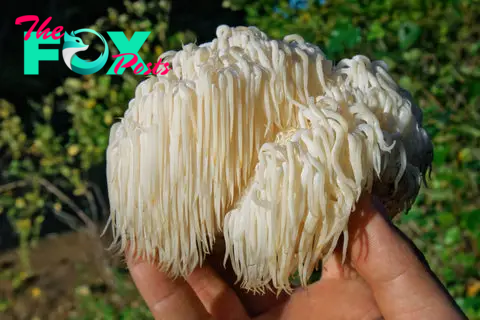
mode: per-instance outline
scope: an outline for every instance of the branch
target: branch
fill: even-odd
[[[78,231],[79,230],[78,221],[75,217],[68,213],[63,211],[56,211],[54,208],[53,211],[57,218],[58,219],[62,222],[69,226],[72,230]]]
[[[94,194],[96,197],[101,207],[102,217],[104,217],[108,216],[109,213],[108,206],[102,193],[98,185],[94,183],[88,182],[87,185],[89,187],[93,190]]]
[[[104,248],[101,241],[97,226],[94,221],[63,192],[49,181],[39,176],[17,181],[0,186],[0,192],[8,191],[20,187],[30,185],[36,181],[49,192],[55,196],[64,204],[74,211],[77,217],[63,211],[59,211],[53,210],[58,219],[70,226],[74,230],[78,230],[77,220],[81,220],[85,224],[87,233],[93,241],[93,246],[91,252],[94,254],[93,261],[99,268],[102,277],[110,288],[115,288],[115,281],[108,260],[105,255]],[[89,202],[93,215],[97,216],[98,214],[94,196],[91,192],[87,190],[86,197]],[[99,196],[99,201],[106,211],[106,206],[104,202],[100,202],[104,199]],[[95,190],[92,184],[89,185]]]
[[[85,192],[85,197],[86,197],[89,204],[90,210],[92,214],[92,220],[98,222],[98,211],[94,196],[93,196],[92,192],[87,189]]]
[[[61,201],[70,207],[85,224],[87,227],[87,232],[91,237],[93,241],[93,246],[91,251],[94,256],[93,262],[97,265],[107,285],[111,288],[115,288],[115,281],[105,254],[104,248],[98,232],[96,224],[90,219],[86,213],[82,210],[66,195],[54,185],[44,178],[39,178],[38,182]],[[92,195],[87,193],[87,198],[89,201],[94,200]]]
[[[436,104],[443,110],[445,110],[442,103],[432,94],[427,90],[425,89],[421,91],[431,100],[431,102],[437,103]]]
[[[18,180],[20,181],[16,181],[2,185],[0,187],[0,194],[3,193],[13,190],[17,188],[24,187],[31,183],[30,182],[26,180]]]
[[[76,214],[88,228],[92,230],[96,230],[96,226],[95,224],[82,209],[81,209],[64,193],[54,185],[50,182],[44,178],[38,177],[36,180],[48,191],[54,195],[62,202],[72,209]],[[22,187],[30,185],[36,179],[33,177],[29,179],[20,180],[5,184],[0,186],[0,194]],[[91,201],[93,197],[87,195],[87,200]],[[92,208],[92,212],[96,212],[95,209]]]
[[[90,230],[95,231],[96,227],[95,223],[90,219],[86,213],[82,210],[66,195],[54,185],[46,179],[42,178],[38,178],[38,182],[48,191],[53,194],[62,202],[71,208],[78,216],[83,222]]]

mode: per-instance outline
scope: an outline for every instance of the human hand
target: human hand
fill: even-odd
[[[349,223],[349,250],[346,263],[342,265],[340,254],[336,253],[323,267],[322,279],[303,289],[299,288],[290,296],[282,294],[278,298],[271,294],[259,295],[252,295],[233,285],[236,277],[231,270],[225,270],[222,265],[223,255],[213,255],[203,267],[197,269],[185,280],[181,279],[171,280],[153,266],[141,261],[126,260],[135,283],[150,309],[155,319],[184,320],[202,319],[240,320],[251,319],[262,320],[285,319],[363,319],[367,320],[382,319],[466,319],[410,242],[380,213],[371,204],[370,199],[364,198],[359,204]]]

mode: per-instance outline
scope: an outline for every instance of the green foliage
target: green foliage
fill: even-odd
[[[135,287],[128,276],[117,271],[115,273],[116,292],[109,294],[100,294],[92,292],[88,286],[84,285],[77,287],[76,292],[76,299],[77,305],[76,309],[69,317],[70,320],[119,320],[126,320],[153,319],[153,318],[148,308],[138,295]]]
[[[435,145],[434,167],[428,188],[424,188],[409,214],[400,216],[400,226],[425,254],[432,267],[463,309],[472,318],[480,318],[480,210],[480,132],[478,124],[480,120],[480,73],[478,53],[480,48],[479,33],[480,6],[473,1],[428,1],[416,0],[362,1],[330,0],[324,5],[311,4],[306,10],[296,10],[289,8],[287,1],[248,1],[240,0],[237,4],[243,4],[248,16],[248,24],[257,26],[271,36],[280,37],[297,32],[308,41],[318,44],[330,58],[335,60],[359,54],[386,61],[392,73],[402,86],[411,91],[424,112],[424,123]]]
[[[133,70],[126,70],[122,76],[108,76],[105,69],[93,75],[67,78],[62,86],[58,87],[40,103],[31,101],[30,121],[34,124],[30,133],[12,105],[5,101],[0,101],[0,149],[2,153],[2,162],[8,163],[2,170],[0,192],[0,213],[5,212],[20,237],[21,250],[28,270],[28,246],[35,242],[47,211],[55,213],[57,217],[74,228],[86,221],[83,217],[87,216],[94,220],[102,213],[106,214],[107,210],[105,197],[100,190],[106,178],[93,173],[97,165],[104,176],[105,151],[108,144],[109,130],[112,123],[122,116],[134,94],[135,87],[145,76],[133,74]],[[167,38],[168,16],[170,8],[170,1],[125,1],[126,13],[120,13],[112,9],[108,9],[108,16],[100,19],[93,26],[87,27],[103,33],[113,30],[123,30],[128,38],[136,31],[152,31],[139,53],[145,63],[155,63],[159,55],[167,49],[178,48],[182,42],[189,42],[194,40],[191,33],[177,33]],[[112,54],[117,54],[115,45],[110,41],[108,46],[113,50]]]

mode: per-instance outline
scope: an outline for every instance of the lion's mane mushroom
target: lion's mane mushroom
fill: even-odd
[[[409,208],[417,194],[422,180],[432,161],[432,145],[422,126],[422,114],[407,92],[398,87],[389,75],[385,63],[358,56],[332,64],[317,46],[307,43],[298,35],[287,36],[282,40],[272,40],[256,28],[219,26],[214,41],[203,45],[187,44],[181,51],[164,53],[160,58],[171,63],[173,70],[167,74],[149,78],[140,84],[122,120],[112,127],[107,156],[107,172],[114,242],[123,251],[130,242],[128,253],[154,262],[173,277],[186,276],[211,252],[216,236],[224,234],[227,256],[244,289],[259,290],[272,289],[291,291],[289,276],[298,270],[303,286],[320,260],[327,259],[343,234],[345,252],[349,217],[362,192],[371,192],[382,201],[392,214]]]

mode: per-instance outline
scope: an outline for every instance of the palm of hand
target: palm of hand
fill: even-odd
[[[349,223],[349,248],[346,264],[340,264],[340,253],[335,253],[323,267],[322,278],[304,289],[298,289],[290,296],[283,294],[277,298],[274,294],[256,295],[250,294],[233,284],[236,279],[232,271],[223,267],[223,254],[212,254],[204,266],[195,270],[186,280],[180,279],[173,280],[145,262],[127,259],[131,274],[143,297],[146,301],[155,319],[187,320],[200,319],[242,320],[339,319],[360,319],[371,320],[384,318],[397,320],[410,319],[433,319],[437,320],[466,319],[435,277],[412,249],[411,244],[400,236],[384,217],[375,210],[367,198],[358,206],[359,210],[352,217]]]
[[[203,302],[209,300],[207,311],[216,319],[246,319],[250,318],[258,320],[282,319],[286,320],[293,319],[360,319],[370,320],[383,318],[377,305],[372,291],[368,285],[355,270],[350,262],[341,263],[340,253],[335,253],[323,267],[321,279],[305,288],[298,288],[291,295],[281,294],[278,298],[272,293],[267,293],[263,295],[248,293],[234,284],[235,276],[230,269],[225,270],[222,264],[223,256],[217,255],[210,257],[208,271],[204,269],[196,273],[210,273],[213,269],[225,282],[226,286],[220,289],[221,293],[217,293],[213,302],[213,295],[206,294],[205,289],[195,290]],[[202,287],[201,282],[205,283],[212,280],[196,278],[198,274],[194,274],[189,280],[191,287]]]

